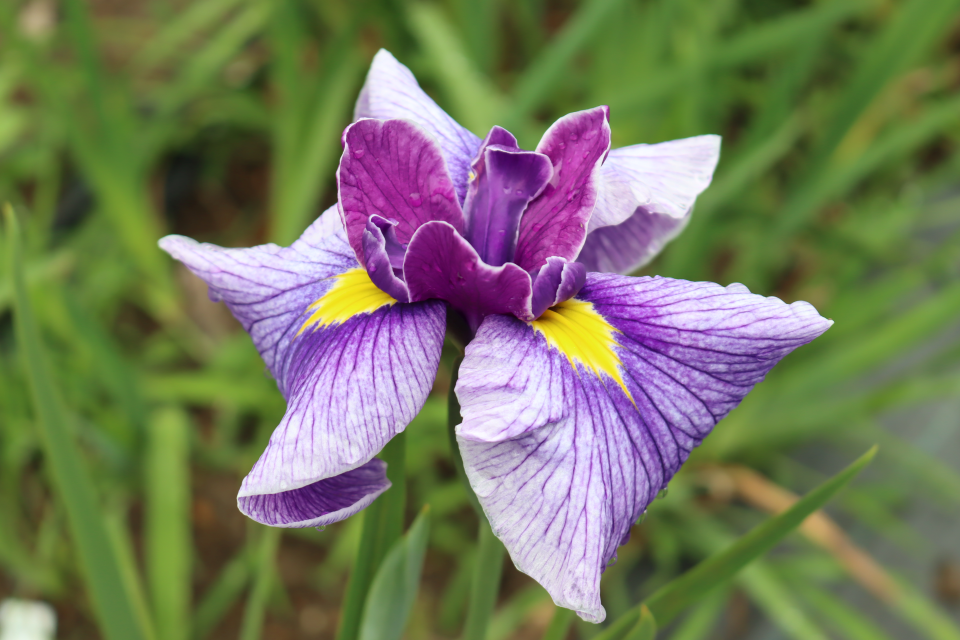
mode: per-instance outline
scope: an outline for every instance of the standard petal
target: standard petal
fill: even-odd
[[[337,172],[338,202],[349,241],[361,263],[365,263],[362,242],[363,234],[370,216],[378,215],[395,223],[396,239],[405,246],[419,226],[428,221],[438,220],[450,223],[460,232],[463,228],[463,215],[439,149],[427,133],[413,122],[402,120],[384,121],[365,119],[348,126],[343,135],[344,149]]]
[[[584,245],[576,259],[585,265],[588,271],[627,274],[640,268],[652,260],[660,251],[684,229],[690,218],[690,214],[679,219],[663,213],[651,213],[644,207],[640,207],[626,221],[614,226],[602,227],[588,234]]]
[[[344,305],[363,305],[365,299],[385,295],[368,280],[361,284],[339,279],[337,286],[343,285],[341,297],[312,305],[297,323],[297,334],[287,356],[286,395],[289,401],[285,415],[271,437],[268,446],[242,484],[239,498],[286,493],[329,479],[367,464],[393,436],[402,431],[422,408],[435,380],[445,328],[445,306],[437,301],[408,304],[374,303],[375,311],[340,314]],[[279,499],[271,504],[280,509],[285,503]],[[359,269],[353,272],[365,277],[365,272]],[[295,500],[311,492],[305,489]],[[326,295],[336,297],[333,289]]]
[[[159,246],[186,266],[209,286],[209,297],[215,301],[223,301],[248,333],[282,391],[286,390],[284,358],[290,343],[300,326],[295,322],[308,306],[323,296],[332,285],[330,278],[359,266],[342,232],[331,231],[337,227],[330,221],[339,219],[338,213],[327,210],[292,246],[285,248],[270,244],[247,248],[225,248],[174,235],[161,238]]]
[[[533,281],[532,304],[532,314],[535,319],[543,314],[547,309],[576,295],[585,284],[586,272],[585,266],[577,262],[572,263],[557,257],[549,257],[546,264],[542,267]]]
[[[533,274],[553,255],[573,261],[584,243],[590,218],[597,201],[600,168],[610,148],[609,109],[604,106],[567,115],[555,122],[546,132],[535,150],[549,157],[553,165],[553,178],[538,198],[529,204],[521,219],[515,262]]]
[[[277,493],[238,497],[238,509],[252,519],[265,525],[286,528],[318,527],[345,519],[366,507],[377,497],[392,485],[386,477],[386,463],[378,459],[374,459],[361,466],[334,477],[324,479],[293,490]]]
[[[790,351],[822,334],[831,324],[806,303],[787,303],[751,294],[741,285],[724,286],[659,278],[635,278],[591,273],[577,298],[552,310],[530,325],[505,316],[489,316],[466,351],[456,389],[464,419],[456,431],[468,476],[494,529],[518,567],[543,585],[558,605],[576,610],[583,619],[597,622],[606,617],[599,598],[599,577],[638,517],[712,428]]]
[[[430,133],[439,144],[461,204],[464,200],[471,160],[476,156],[481,140],[475,135],[461,126],[422,91],[410,70],[395,59],[388,51],[381,49],[375,56],[355,108],[354,119],[373,118],[382,120],[395,119],[407,119],[417,123]]]
[[[465,315],[472,329],[476,330],[484,316],[491,314],[511,314],[531,321],[531,280],[529,275],[515,264],[509,263],[495,267],[483,263],[476,251],[451,225],[441,222],[430,222],[421,227],[409,244],[404,263],[404,275],[412,300],[443,299]]]

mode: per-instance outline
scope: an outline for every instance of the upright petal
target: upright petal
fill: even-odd
[[[551,255],[574,261],[584,243],[590,218],[597,201],[600,168],[610,148],[609,110],[606,106],[570,114],[558,120],[547,131],[535,150],[549,157],[553,165],[553,178],[538,198],[529,204],[521,219],[515,262],[529,272],[535,273]]]
[[[606,272],[627,274],[640,268],[652,260],[663,248],[669,242],[679,235],[689,221],[690,215],[678,219],[662,213],[649,213],[645,207],[640,207],[625,222],[612,226],[602,227],[588,234],[586,241],[577,258],[590,272]]]
[[[269,446],[244,482],[237,502],[241,510],[254,519],[273,526],[315,526],[341,519],[366,506],[389,486],[382,463],[370,460],[393,435],[403,430],[424,404],[436,374],[445,326],[445,306],[437,301],[401,305],[374,285],[366,272],[360,268],[342,230],[331,233],[323,216],[290,248],[267,245],[245,249],[227,249],[177,236],[162,238],[160,246],[182,262],[209,285],[211,299],[224,301],[252,337],[288,404],[285,416],[271,438]]]
[[[459,232],[463,230],[463,215],[438,147],[426,132],[410,121],[365,119],[348,126],[343,135],[344,149],[337,172],[338,202],[349,241],[361,263],[365,264],[362,237],[370,216],[377,215],[394,222],[397,240],[403,245],[407,244],[419,226],[431,220],[450,222]]]
[[[599,577],[634,522],[713,427],[791,350],[817,337],[831,325],[806,303],[786,304],[777,299],[752,295],[741,284],[728,287],[660,278],[635,278],[591,273],[577,298],[552,309],[531,325],[506,316],[489,316],[467,349],[456,388],[464,420],[456,430],[468,476],[497,536],[503,541],[516,565],[543,585],[558,605],[576,610],[583,619],[598,622],[606,617],[599,598]]]
[[[448,224],[441,222],[431,222],[422,226],[409,244],[404,263],[404,275],[412,300],[441,299],[448,302],[465,316],[474,332],[485,315],[508,313],[531,321],[531,280],[529,275],[515,264],[509,263],[495,267],[485,264],[471,245]]]
[[[395,59],[388,51],[381,49],[375,56],[355,108],[354,119],[373,118],[382,120],[403,119],[414,121],[426,130],[438,142],[452,179],[460,204],[464,202],[471,160],[476,156],[481,140],[475,135],[461,126],[422,91],[410,70]]]
[[[598,202],[590,221],[587,238],[577,260],[584,263],[590,271],[628,273],[641,267],[658,254],[662,248],[682,230],[688,222],[697,196],[709,186],[720,153],[720,137],[712,134],[651,145],[640,144],[612,150],[602,168]]]

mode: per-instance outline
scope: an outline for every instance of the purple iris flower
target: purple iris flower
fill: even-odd
[[[411,72],[385,51],[378,52],[356,106],[355,122],[346,129],[338,172],[338,204],[324,213],[293,245],[229,249],[169,235],[159,245],[209,284],[211,299],[224,301],[249,333],[288,403],[285,416],[239,490],[239,510],[258,522],[277,527],[312,527],[339,521],[363,509],[389,487],[384,463],[374,457],[422,408],[435,380],[449,312],[467,343],[455,391],[463,414],[456,433],[468,478],[494,530],[518,567],[544,585],[556,603],[595,623],[606,616],[599,597],[599,577],[634,523],[700,442],[787,353],[821,335],[831,324],[804,301],[792,304],[751,294],[744,286],[618,275],[645,264],[685,225],[697,195],[708,186],[719,155],[718,136],[612,149],[606,106],[566,115],[551,126],[534,151],[521,150],[510,132],[495,126],[483,140],[458,125],[421,90]]]

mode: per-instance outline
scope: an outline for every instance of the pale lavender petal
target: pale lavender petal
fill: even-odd
[[[599,376],[579,363],[576,368],[529,325],[507,316],[489,316],[467,348],[456,388],[464,420],[456,431],[467,474],[496,535],[503,541],[517,567],[542,583],[558,605],[576,610],[583,619],[596,622],[606,617],[599,596],[599,577],[635,521],[700,442],[786,354],[823,333],[831,325],[807,303],[786,304],[777,299],[752,295],[741,284],[728,287],[660,278],[635,278],[591,273],[576,300],[587,301],[616,330],[614,350],[622,363],[614,369],[625,385],[604,372]]]
[[[392,224],[379,216],[371,216],[362,237],[365,262],[364,266],[370,279],[376,286],[399,302],[410,302],[409,292],[403,280],[398,277],[394,270],[394,261],[399,260],[402,269],[403,250],[397,242]]]
[[[442,222],[431,222],[421,226],[408,246],[404,264],[404,275],[412,300],[443,299],[463,314],[475,331],[484,316],[491,314],[512,314],[525,320],[531,320],[531,277],[515,264],[509,263],[495,267],[483,263],[474,248],[449,224]]]
[[[514,140],[513,147],[485,142],[478,159],[473,163],[473,177],[470,181],[464,210],[467,221],[466,238],[486,264],[496,267],[513,260],[516,249],[521,218],[529,202],[538,196],[548,184],[553,172],[551,161],[546,155],[517,149]],[[513,136],[496,126],[487,138],[496,140]]]
[[[268,368],[282,391],[286,390],[285,354],[300,325],[297,321],[308,306],[321,297],[332,285],[331,277],[359,266],[343,232],[328,233],[332,227],[329,209],[292,246],[285,248],[270,244],[247,248],[225,248],[174,235],[162,238],[159,243],[161,248],[186,266],[209,286],[209,297],[215,301],[223,301],[249,334]]]
[[[590,271],[628,273],[642,267],[657,255],[687,224],[696,198],[710,184],[720,153],[720,137],[712,134],[651,145],[636,145],[612,150],[602,168],[598,202],[590,221],[587,238],[577,260],[586,264]]]
[[[383,306],[372,312],[355,315],[341,323],[308,328],[295,338],[285,359],[287,370],[285,392],[288,402],[286,413],[271,437],[266,449],[242,483],[238,498],[289,492],[337,476],[367,464],[392,437],[403,430],[422,408],[434,382],[445,331],[445,307],[440,301]],[[281,508],[283,502],[273,502],[274,507]],[[303,326],[302,317],[296,326]]]
[[[238,509],[252,519],[265,525],[286,528],[318,527],[340,521],[369,506],[377,497],[392,485],[386,477],[386,463],[378,459],[373,459],[365,464],[342,474],[321,480],[293,490],[272,494],[252,495],[238,498]]]
[[[359,260],[363,262],[362,236],[370,216],[377,215],[397,223],[395,229],[397,240],[406,245],[420,225],[431,220],[450,222],[459,232],[463,229],[463,215],[439,149],[427,133],[413,122],[401,120],[384,121],[365,119],[348,126],[343,135],[344,149],[337,172],[338,202],[349,241]]]
[[[690,214],[680,219],[664,214],[648,212],[645,207],[640,207],[630,218],[618,225],[599,228],[588,235],[584,246],[577,257],[577,261],[583,263],[589,272],[606,272],[626,274],[642,267],[650,261],[672,240],[684,229],[690,218]]]
[[[546,264],[542,267],[533,282],[532,305],[532,313],[535,318],[540,316],[547,309],[576,295],[585,284],[586,276],[586,269],[582,264],[568,262],[562,258],[554,257],[549,257]]]
[[[541,195],[528,206],[521,220],[515,262],[532,274],[537,271],[551,255],[573,261],[583,245],[589,221],[597,200],[600,167],[610,148],[609,110],[606,106],[570,114],[558,120],[547,131],[535,150],[549,157],[553,165],[553,178]]]
[[[381,49],[375,56],[355,108],[354,119],[373,118],[382,120],[403,119],[414,121],[422,127],[436,140],[439,145],[461,204],[464,200],[471,160],[476,156],[481,141],[478,137],[461,126],[447,114],[421,89],[412,73],[385,50]]]

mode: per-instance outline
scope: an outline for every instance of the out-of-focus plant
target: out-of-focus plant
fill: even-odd
[[[0,287],[0,560],[12,590],[80,610],[108,637],[260,637],[262,625],[334,616],[361,534],[350,523],[294,535],[241,524],[221,540],[226,554],[204,554],[210,503],[201,492],[218,477],[235,482],[248,471],[284,409],[254,350],[169,264],[154,244],[167,231],[183,232],[222,244],[290,243],[335,196],[332,172],[366,64],[381,45],[408,63],[440,104],[477,135],[500,123],[531,149],[548,124],[564,113],[608,103],[616,120],[614,147],[719,132],[725,144],[715,183],[700,198],[688,228],[647,271],[671,277],[743,283],[757,293],[812,301],[836,325],[783,363],[706,441],[638,529],[602,582],[610,628],[575,627],[581,637],[646,637],[641,601],[670,638],[707,638],[733,592],[742,593],[790,638],[881,638],[891,634],[833,591],[836,584],[852,580],[877,599],[917,637],[958,638],[960,630],[916,585],[906,584],[865,553],[822,511],[807,520],[779,553],[734,575],[716,568],[744,545],[734,540],[772,514],[766,528],[821,505],[798,497],[823,478],[792,454],[805,444],[849,458],[879,442],[875,473],[845,490],[833,512],[924,558],[924,535],[900,520],[897,510],[922,494],[954,513],[960,500],[960,474],[878,424],[885,414],[957,396],[960,349],[950,330],[960,312],[958,201],[960,117],[956,45],[960,2],[944,0],[789,2],[611,0],[429,3],[224,0],[137,3],[120,12],[108,2],[28,0],[0,5],[0,197],[16,206],[22,226],[22,258],[14,260],[15,231],[5,225]],[[476,525],[468,496],[451,470],[443,387],[410,426],[406,446],[407,523],[422,503],[432,505],[426,570],[406,628],[409,638],[459,633],[470,597]],[[550,625],[547,593],[505,570],[508,588],[491,617],[486,637],[565,637],[571,620],[561,611]],[[699,600],[668,628],[685,569],[705,559],[700,569],[733,581]],[[290,583],[276,559],[303,545],[323,558],[307,582]],[[404,542],[413,555],[422,526]]]

